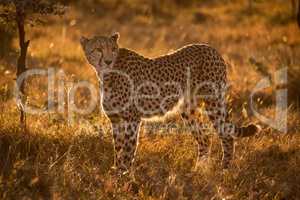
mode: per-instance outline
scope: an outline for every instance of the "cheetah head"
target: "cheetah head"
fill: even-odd
[[[95,67],[96,71],[98,72],[104,69],[112,68],[117,58],[118,52],[119,50],[118,45],[118,41],[119,35],[120,34],[116,33],[112,35],[107,37],[105,36],[96,36],[91,39],[85,38],[86,37],[81,37],[80,42],[83,49],[86,57],[88,61],[91,65]]]

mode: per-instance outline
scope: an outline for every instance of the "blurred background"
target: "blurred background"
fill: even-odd
[[[255,137],[238,141],[233,166],[225,176],[220,170],[221,147],[215,135],[212,140],[211,161],[198,171],[191,170],[196,158],[196,144],[190,134],[174,134],[169,130],[164,130],[157,134],[145,125],[141,134],[141,140],[137,155],[135,181],[125,179],[119,184],[108,172],[113,163],[113,153],[110,128],[107,119],[99,112],[99,107],[86,116],[75,113],[75,124],[68,125],[68,112],[57,112],[57,102],[47,102],[47,77],[34,76],[26,81],[25,89],[28,104],[43,109],[53,106],[54,112],[37,115],[26,115],[26,131],[20,126],[18,109],[13,94],[17,69],[17,59],[20,52],[17,25],[5,14],[14,9],[3,4],[0,8],[0,74],[0,194],[3,199],[70,199],[216,199],[298,199],[300,195],[300,179],[295,175],[300,173],[299,101],[300,93],[300,31],[297,20],[299,1],[295,0],[113,0],[97,0],[75,1],[60,1],[67,5],[62,15],[51,11],[46,14],[30,12],[26,15],[25,25],[26,39],[30,40],[26,60],[26,68],[53,68],[57,71],[63,70],[64,91],[66,94],[64,107],[68,107],[67,92],[71,84],[86,79],[98,88],[98,82],[94,72],[85,59],[79,43],[80,36],[108,35],[114,32],[120,32],[119,46],[135,50],[146,57],[154,57],[171,52],[185,45],[193,43],[205,43],[217,48],[228,64],[228,75],[231,86],[228,95],[228,101],[231,108],[233,121],[241,125],[260,121],[253,114],[249,107],[249,98],[252,90],[261,79],[268,77],[273,85],[257,94],[255,100],[259,112],[265,116],[272,118],[275,112],[277,86],[274,82],[274,74],[278,69],[288,68],[288,83],[283,87],[288,89],[288,132],[284,134],[263,124],[263,132]],[[82,87],[76,94],[76,103],[80,108],[88,105],[91,94]]]

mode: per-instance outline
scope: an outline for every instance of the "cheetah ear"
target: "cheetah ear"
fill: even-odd
[[[84,48],[85,44],[90,40],[86,38],[87,37],[81,36],[80,41],[81,44]]]
[[[111,38],[112,40],[117,43],[120,36],[121,35],[117,32],[113,34],[112,33]]]

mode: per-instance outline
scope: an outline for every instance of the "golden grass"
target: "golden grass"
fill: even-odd
[[[0,198],[6,199],[174,199],[300,199],[300,160],[299,111],[294,100],[288,116],[289,133],[283,134],[264,125],[262,133],[251,138],[238,140],[236,146],[236,152],[232,167],[223,173],[220,166],[221,148],[217,136],[212,137],[211,158],[198,169],[194,170],[196,155],[196,143],[189,134],[166,132],[150,134],[147,126],[142,131],[137,156],[134,177],[128,176],[118,180],[109,172],[113,162],[113,150],[110,130],[106,119],[101,116],[98,109],[88,115],[75,115],[77,124],[67,125],[67,113],[56,113],[37,115],[28,115],[28,132],[24,133],[18,126],[18,113],[13,97],[14,61],[3,59],[0,63],[0,73],[2,77],[0,81]],[[28,63],[29,68],[39,67],[44,68],[53,66],[64,70],[66,74],[66,81],[88,80],[97,85],[95,74],[85,60],[78,41],[81,35],[89,36],[97,34],[106,34],[118,30],[121,35],[120,42],[121,46],[133,49],[146,56],[153,57],[170,51],[192,42],[202,42],[210,44],[218,49],[229,64],[229,79],[232,84],[230,91],[230,98],[233,120],[240,124],[256,121],[247,107],[251,90],[263,76],[249,61],[250,57],[265,65],[267,73],[272,76],[276,69],[286,66],[291,69],[292,79],[288,84],[293,94],[291,98],[298,99],[295,91],[299,91],[300,44],[299,31],[290,16],[289,4],[282,1],[264,1],[255,4],[254,14],[248,14],[245,5],[238,1],[230,2],[205,1],[183,8],[174,5],[168,13],[167,4],[163,4],[160,11],[154,9],[151,3],[137,4],[133,1],[125,6],[116,7],[113,3],[101,3],[107,10],[90,10],[88,6],[92,5],[90,0],[86,7],[73,5],[63,18],[49,17],[49,25],[41,27],[27,28],[28,36],[31,40]],[[40,77],[31,79],[27,86],[30,103],[43,107],[47,90],[46,78]],[[258,96],[265,101],[259,105],[260,112],[268,116],[274,114],[274,90],[268,90]],[[85,92],[78,93],[78,103],[83,106],[87,97]]]

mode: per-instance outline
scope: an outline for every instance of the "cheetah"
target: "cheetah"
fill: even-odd
[[[228,168],[234,152],[234,139],[240,137],[246,137],[251,136],[258,132],[260,128],[258,125],[251,124],[243,127],[237,127],[230,123],[226,107],[225,93],[227,80],[226,77],[226,63],[217,51],[213,48],[205,44],[193,44],[185,46],[169,54],[154,58],[147,58],[131,50],[124,48],[119,48],[118,41],[120,35],[117,33],[109,36],[96,36],[90,39],[81,36],[80,42],[87,60],[93,67],[96,73],[100,83],[100,87],[101,105],[104,112],[110,121],[113,134],[114,152],[114,168],[126,171],[130,169],[134,160],[138,143],[139,131],[142,120],[158,116],[163,116],[176,110],[187,125],[191,126],[191,132],[198,144],[198,161],[209,153],[209,136],[203,132],[203,125],[197,116],[200,107],[204,105],[205,113],[208,117],[221,140],[222,148],[223,152],[222,163],[223,168]]]

